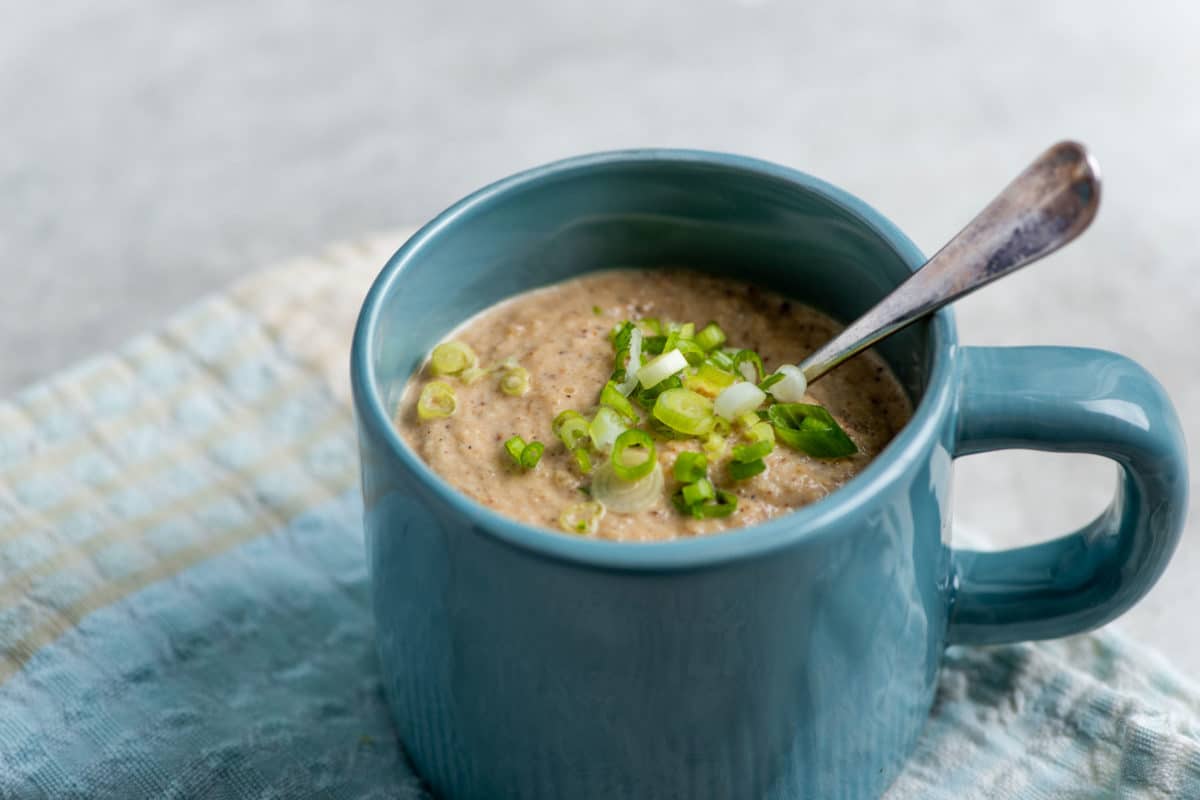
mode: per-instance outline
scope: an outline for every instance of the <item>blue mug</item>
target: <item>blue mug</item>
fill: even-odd
[[[944,310],[878,346],[917,404],[913,418],[879,457],[843,488],[815,504],[769,522],[719,535],[647,544],[601,541],[543,530],[507,519],[457,492],[429,469],[398,435],[391,420],[401,387],[432,346],[462,320],[515,293],[611,266],[685,265],[770,286],[848,322],[865,311],[925,260],[915,246],[877,211],[833,186],[793,170],[743,157],[676,150],[643,150],[584,156],[530,170],[477,191],[424,226],[387,264],[365,300],[353,342],[352,379],[360,442],[368,563],[384,682],[401,742],[416,769],[439,796],[454,800],[638,798],[866,798],[880,795],[912,751],[931,707],[943,649],[950,643],[988,644],[1068,635],[1102,625],[1131,607],[1156,581],[1176,546],[1184,519],[1188,481],[1184,442],[1175,412],[1159,383],[1137,364],[1112,352],[1058,347],[974,348],[958,346],[952,314]],[[1123,475],[1111,507],[1085,528],[1052,541],[997,553],[951,548],[951,473],[957,456],[1006,448],[1093,453],[1113,459]]]

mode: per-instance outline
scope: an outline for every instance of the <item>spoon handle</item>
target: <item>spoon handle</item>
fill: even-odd
[[[956,236],[890,294],[840,334],[799,364],[809,383],[876,342],[925,315],[1060,248],[1084,231],[1095,217],[1100,197],[1100,179],[1096,162],[1082,145],[1067,140],[1051,147],[1024,170],[997,197]]]

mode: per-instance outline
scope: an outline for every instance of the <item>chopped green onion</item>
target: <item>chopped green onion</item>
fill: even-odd
[[[799,403],[804,399],[807,388],[807,381],[802,370],[795,365],[785,364],[780,367],[775,374],[783,377],[772,386],[771,392],[777,401],[788,403]]]
[[[707,478],[702,478],[694,483],[689,484],[682,487],[681,492],[683,501],[686,506],[691,507],[715,498],[715,490],[713,484]]]
[[[645,337],[643,344],[643,350],[650,355],[656,355],[661,354],[664,350],[667,339],[667,337],[662,335],[650,335]]]
[[[455,412],[457,407],[456,397],[452,388],[449,384],[441,381],[432,381],[424,387],[419,397],[417,406],[418,416],[421,420],[427,420],[452,416]]]
[[[653,416],[673,430],[691,436],[704,436],[712,430],[714,425],[713,402],[704,396],[687,389],[680,388],[667,390],[658,396],[652,412]]]
[[[572,450],[573,455],[577,466],[582,474],[586,475],[591,473],[592,469],[592,463],[589,453],[585,447],[579,447]]]
[[[599,400],[600,404],[611,408],[623,417],[627,422],[632,423],[636,422],[638,418],[632,404],[620,391],[611,380],[604,385]]]
[[[614,442],[610,459],[616,476],[623,480],[634,481],[644,477],[650,473],[656,464],[656,447],[650,435],[640,429],[630,429],[621,433]],[[642,451],[644,457],[639,460],[630,461],[628,454],[634,449]]]
[[[688,364],[692,366],[698,366],[705,362],[706,354],[693,340],[679,340],[674,347],[683,354]]]
[[[748,381],[762,381],[765,375],[765,368],[761,358],[755,351],[748,349],[741,349],[733,357],[733,368],[735,372],[739,373]]]
[[[653,506],[663,495],[664,478],[662,469],[655,460],[649,473],[633,481],[623,479],[618,476],[611,461],[607,461],[596,468],[592,483],[592,496],[610,511],[623,514],[643,511]]]
[[[642,318],[637,322],[646,336],[658,336],[662,334],[662,327],[660,321],[655,318]]]
[[[642,345],[644,337],[640,328],[635,328],[631,333],[628,351],[621,351],[618,355],[617,372],[612,380],[621,396],[627,397],[637,388],[638,382],[637,373],[642,364]],[[616,377],[619,372],[620,378]]]
[[[679,440],[693,438],[688,435],[678,432],[651,416],[645,422],[645,428],[659,438],[670,440]]]
[[[574,450],[589,434],[589,428],[588,421],[579,412],[572,410],[564,410],[555,417],[552,427],[555,434],[563,443],[568,450]]]
[[[512,459],[515,464],[521,465],[521,455],[526,446],[525,441],[519,436],[514,436],[504,442],[504,448]]]
[[[432,351],[430,363],[432,375],[438,376],[458,374],[469,368],[477,366],[478,360],[476,353],[467,344],[457,341],[450,341],[437,345]]]
[[[560,525],[567,531],[580,534],[594,534],[598,529],[601,520],[605,514],[605,508],[603,504],[595,501],[587,501],[571,505],[563,511],[559,519]]]
[[[733,384],[725,389],[719,394],[714,402],[714,410],[717,415],[731,421],[746,413],[754,411],[766,398],[766,394],[753,383],[746,381],[742,381]]]
[[[708,361],[715,367],[727,372],[732,372],[734,369],[734,364],[733,357],[728,353],[723,350],[715,350],[708,355]]]
[[[725,388],[735,382],[735,376],[731,373],[720,369],[709,362],[700,364],[695,374],[686,376],[683,384],[688,388],[710,397],[715,397]]]
[[[713,431],[718,434],[725,435],[729,434],[732,430],[732,426],[728,420],[718,416],[719,417],[715,417]]]
[[[851,455],[858,452],[858,448],[826,409],[817,405],[797,403],[776,403],[768,408],[769,417],[775,429],[776,436],[786,444],[811,456],[819,458],[837,458]]]
[[[661,393],[670,389],[683,387],[683,383],[679,376],[675,375],[661,382],[651,389],[642,389],[635,392],[633,396],[634,400],[644,409],[648,411],[652,409],[657,398]]]
[[[627,427],[622,421],[618,413],[614,410],[606,406],[601,406],[589,426],[589,434],[595,448],[603,453],[609,451],[616,439]]]
[[[672,502],[680,513],[689,514],[698,519],[722,517],[729,516],[736,510],[738,503],[736,495],[725,490],[715,489],[716,502],[702,502],[688,505],[684,497],[684,490],[688,487],[682,487],[672,495]]]
[[[592,311],[594,315],[599,316],[603,314],[603,309],[597,305],[592,305]]]
[[[760,441],[750,444],[737,446],[733,450],[732,457],[733,461],[745,464],[761,459],[773,451],[774,447],[774,441]]]
[[[692,514],[698,518],[713,518],[729,516],[737,509],[738,501],[736,495],[731,492],[719,489],[716,490],[717,502],[713,503],[706,503],[691,507]]]
[[[487,370],[474,365],[462,371],[459,376],[460,380],[467,385],[472,385],[488,374]]]
[[[545,448],[543,443],[536,441],[532,441],[525,446],[520,455],[520,465],[525,469],[532,469],[537,466],[541,458]]]
[[[746,431],[746,436],[753,442],[771,442],[773,445],[776,439],[774,427],[768,421],[758,421]]]
[[[527,470],[536,467],[544,451],[544,444],[537,441],[532,441],[527,444],[520,436],[514,436],[504,442],[504,447],[508,454],[517,465]]]
[[[706,477],[708,460],[704,454],[688,451],[683,451],[677,456],[673,468],[673,474],[676,480],[681,483],[692,483]]]
[[[696,344],[706,351],[711,351],[725,343],[726,339],[726,334],[716,322],[709,322],[695,337]]]
[[[739,481],[747,479],[765,471],[766,465],[762,458],[746,462],[734,461],[729,462],[728,467],[730,475],[735,481]]]
[[[759,423],[760,419],[755,411],[748,411],[738,416],[736,420],[737,424],[743,428],[748,429]]]
[[[686,368],[688,363],[684,355],[677,349],[673,349],[658,356],[637,371],[638,380],[643,387],[650,389],[654,387],[659,383]]]
[[[715,432],[710,434],[706,437],[702,446],[706,454],[710,457],[715,460],[724,455],[727,445],[726,437]]]
[[[522,396],[530,390],[529,372],[524,368],[519,366],[506,366],[500,382],[500,390],[509,396]]]
[[[615,351],[619,351],[629,349],[632,333],[635,328],[634,323],[625,320],[622,324],[614,329],[612,337],[612,343]]]
[[[757,386],[764,391],[768,391],[776,384],[785,377],[780,372],[776,372],[762,380]]]

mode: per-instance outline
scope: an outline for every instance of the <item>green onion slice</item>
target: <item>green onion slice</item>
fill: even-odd
[[[684,380],[684,385],[688,388],[710,397],[715,397],[725,388],[734,383],[735,377],[733,373],[723,370],[708,362],[700,364],[695,374],[687,376]]]
[[[608,452],[617,438],[627,428],[616,411],[606,406],[601,406],[589,426],[589,434],[595,448],[602,452]]]
[[[724,517],[733,514],[738,504],[737,497],[731,492],[715,488],[715,501],[695,503],[690,505],[685,501],[684,492],[685,487],[681,487],[672,496],[672,502],[681,513],[688,514],[699,519]]]
[[[695,337],[696,344],[706,351],[712,351],[726,342],[726,334],[716,322],[709,322]]]
[[[625,480],[618,476],[611,461],[607,461],[598,466],[594,472],[591,489],[594,499],[604,504],[607,509],[616,513],[636,513],[652,507],[663,495],[664,479],[662,470],[656,461],[652,463],[652,468],[647,474],[636,480]]]
[[[478,364],[478,358],[475,352],[466,344],[458,341],[449,341],[438,345],[434,348],[431,355],[430,364],[432,374],[436,376],[455,375]]]
[[[744,414],[752,412],[766,400],[766,394],[753,383],[746,381],[739,381],[724,389],[717,397],[714,402],[714,410],[717,415],[731,422]]]
[[[545,448],[543,443],[536,441],[532,441],[525,446],[520,455],[520,465],[527,470],[532,469],[537,466],[541,458]]]
[[[765,376],[765,368],[761,358],[755,351],[748,349],[741,349],[733,357],[733,370],[741,375],[748,381],[761,382]]]
[[[684,355],[677,349],[672,349],[658,356],[637,371],[637,379],[643,387],[649,389],[686,368],[688,363]]]
[[[559,519],[560,525],[567,531],[584,535],[597,533],[600,522],[605,514],[605,507],[602,503],[594,501],[587,501],[574,504],[563,511]]]
[[[768,407],[768,416],[775,429],[776,437],[789,446],[816,458],[837,458],[852,455],[858,452],[858,448],[827,410],[819,405],[796,403],[777,403]]]
[[[747,479],[765,471],[766,465],[763,459],[759,458],[747,462],[733,461],[729,462],[728,467],[731,478],[736,481],[739,481]]]
[[[732,355],[724,350],[715,350],[708,355],[708,361],[715,367],[724,371],[731,372],[734,370],[734,363]]]
[[[726,437],[715,432],[708,435],[705,439],[702,446],[706,454],[711,458],[715,460],[723,456],[727,448],[727,442]]]
[[[615,328],[613,333],[612,342],[615,351],[619,351],[628,349],[630,345],[632,333],[635,328],[634,324],[629,321],[624,321],[621,325]]]
[[[638,418],[632,404],[611,379],[604,385],[599,400],[600,404],[613,409],[629,423],[636,423]]]
[[[638,320],[638,324],[641,328],[646,336],[658,336],[663,334],[661,322],[656,318],[643,318]]]
[[[757,386],[764,391],[769,391],[771,388],[784,379],[784,375],[778,372],[776,372],[762,380]]]
[[[572,452],[577,466],[582,474],[586,475],[591,473],[592,469],[592,463],[589,453],[585,447],[577,447]]]
[[[467,385],[472,385],[488,374],[487,370],[476,366],[472,366],[462,371],[459,375],[460,380]]]
[[[665,335],[647,335],[643,341],[643,351],[651,355],[660,355],[664,350],[667,339]]]
[[[509,396],[522,396],[530,390],[529,372],[524,368],[519,366],[506,366],[500,381],[500,390]]]
[[[692,483],[706,477],[708,461],[704,454],[687,451],[683,451],[677,456],[673,469],[673,474],[676,480],[681,483]]]
[[[634,481],[644,477],[652,471],[656,463],[656,449],[654,441],[647,432],[637,429],[630,429],[621,433],[614,442],[610,459],[614,473],[623,480]],[[642,458],[630,458],[634,450],[642,450]]]
[[[679,388],[683,386],[682,381],[678,375],[670,377],[658,384],[653,389],[641,389],[634,393],[633,398],[642,408],[648,411],[652,409],[657,398],[661,393],[670,389]]]
[[[658,396],[652,412],[654,417],[673,430],[691,436],[703,436],[712,431],[714,425],[713,402],[704,396],[687,389],[680,388],[667,390]]]
[[[706,354],[704,350],[692,340],[680,340],[675,344],[675,349],[682,353],[685,359],[690,366],[698,366],[706,361]]]
[[[575,450],[589,435],[589,423],[579,412],[572,410],[564,410],[555,417],[552,427],[555,434],[563,443],[568,450]]]
[[[779,375],[780,379],[771,386],[772,394],[778,402],[799,403],[804,399],[807,388],[807,381],[802,370],[798,366],[786,364],[779,367],[775,375]]]
[[[519,436],[514,436],[504,442],[504,448],[512,459],[515,464],[521,465],[521,455],[526,446],[526,442]]]
[[[732,457],[733,461],[745,464],[761,459],[773,451],[774,447],[774,441],[760,441],[750,444],[738,446],[733,449]]]
[[[774,427],[768,421],[756,421],[746,432],[746,436],[753,442],[769,442],[773,445],[776,439]]]
[[[432,381],[423,388],[418,400],[417,408],[419,420],[427,420],[450,417],[455,413],[457,406],[456,397],[452,388],[449,384],[441,381]]]
[[[686,506],[691,507],[715,498],[715,489],[710,480],[702,478],[694,483],[689,484],[682,487],[681,492],[683,501]]]

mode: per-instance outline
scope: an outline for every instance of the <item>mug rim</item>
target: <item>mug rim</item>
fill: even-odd
[[[761,556],[796,543],[832,535],[838,522],[862,509],[890,483],[899,480],[935,436],[952,405],[951,359],[957,342],[953,313],[946,307],[929,318],[932,365],[921,399],[909,421],[877,457],[843,486],[817,502],[763,522],[715,534],[653,542],[628,542],[578,537],[521,522],[502,515],[467,496],[431,469],[403,440],[392,423],[376,385],[371,357],[381,307],[402,277],[405,266],[420,256],[426,245],[448,232],[459,218],[503,201],[514,191],[554,177],[623,165],[657,162],[711,166],[787,182],[822,196],[878,235],[913,271],[926,260],[917,246],[888,219],[854,195],[802,171],[747,156],[691,149],[644,148],[600,152],[566,158],[521,171],[482,187],[454,203],[414,233],[386,263],[366,294],[357,320],[351,349],[350,372],[353,399],[360,426],[385,442],[392,455],[430,491],[465,517],[479,533],[537,556],[587,566],[630,571],[653,571],[693,569]]]

